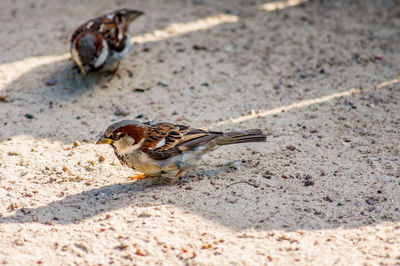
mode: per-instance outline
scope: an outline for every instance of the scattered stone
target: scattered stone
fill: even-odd
[[[195,50],[200,51],[207,51],[207,47],[196,44],[194,44],[192,48]]]
[[[296,149],[296,147],[292,145],[288,145],[287,147],[286,145],[286,149],[290,150],[291,151],[295,151]]]
[[[17,209],[19,208],[17,207],[19,207],[17,203],[11,203],[7,208],[8,211],[11,212]]]
[[[24,116],[29,119],[33,119],[34,117],[32,114],[26,113]]]
[[[269,175],[267,172],[263,174],[263,178],[270,179],[272,178],[272,175]]]
[[[231,163],[228,165],[228,168],[236,170],[240,170],[241,168],[241,163],[239,161],[235,161]]]
[[[46,85],[48,86],[52,86],[56,85],[58,81],[56,81],[58,80],[54,78],[50,78],[46,81]]]
[[[73,244],[76,245],[74,246],[80,249],[86,253],[88,253],[88,249],[85,245],[78,243]]]
[[[127,111],[123,110],[119,107],[118,106],[114,112],[114,115],[119,116],[126,116],[130,114],[129,111]]]
[[[136,88],[132,91],[136,92],[143,93],[145,92],[145,89],[139,88]]]
[[[80,145],[79,141],[74,141],[73,144],[75,147],[79,146]]]
[[[386,182],[390,182],[395,180],[396,179],[392,176],[386,176],[382,178],[382,181]]]
[[[365,202],[369,205],[374,205],[375,203],[374,199],[372,198],[368,198],[368,200],[367,198]]]
[[[20,239],[18,239],[14,241],[14,244],[17,246],[23,246],[24,244],[24,242]]]
[[[138,218],[148,218],[152,216],[151,214],[146,213],[142,213],[138,215]]]
[[[302,183],[304,183],[304,186],[313,186],[314,185],[314,181],[310,180],[306,180]]]
[[[333,202],[333,201],[329,196],[325,196],[324,198],[323,196],[323,200],[329,202]]]
[[[115,249],[122,251],[123,250],[127,249],[129,246],[125,244],[122,244],[121,242],[121,244],[115,247]]]
[[[178,117],[175,119],[178,121],[186,120],[186,119],[183,115]]]
[[[164,87],[168,87],[168,84],[162,82],[158,82],[158,85]]]
[[[141,256],[145,256],[148,255],[144,252],[139,248],[138,247],[135,254]]]

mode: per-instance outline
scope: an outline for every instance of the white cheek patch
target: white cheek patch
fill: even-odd
[[[132,153],[137,150],[141,147],[144,141],[144,139],[142,139],[139,143],[132,145],[132,143],[129,143],[123,139],[122,139],[118,141],[114,141],[114,145],[117,149],[118,154],[123,155],[127,154]]]
[[[108,56],[109,51],[107,43],[103,38],[102,42],[103,46],[103,50],[102,48],[100,54],[98,57],[94,65],[95,68],[99,67],[104,64]]]
[[[82,63],[79,57],[79,53],[78,52],[75,48],[75,41],[72,46],[74,46],[71,49],[71,55],[73,60],[74,60],[76,64],[81,65],[82,65]]]
[[[73,61],[76,63],[81,70],[83,69],[83,65],[80,59],[80,57],[78,51],[74,48],[75,46],[75,41],[73,44],[73,48],[71,49],[71,53]]]

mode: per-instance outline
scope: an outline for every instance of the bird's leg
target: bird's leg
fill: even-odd
[[[111,79],[113,79],[115,76],[119,78],[120,79],[121,78],[118,72],[120,64],[120,62],[118,62],[116,67],[114,71],[113,70]]]
[[[149,175],[142,173],[140,174],[136,174],[138,175],[127,177],[131,180],[141,180],[146,178],[150,176]]]
[[[170,185],[174,184],[179,177],[183,174],[184,170],[179,170],[175,176],[175,177],[171,179],[170,184]]]

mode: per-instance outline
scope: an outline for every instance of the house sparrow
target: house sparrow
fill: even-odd
[[[143,123],[130,120],[124,120],[113,124],[106,129],[103,135],[97,142],[97,144],[110,144],[121,163],[143,173],[131,178],[132,179],[141,179],[151,176],[159,176],[163,175],[174,178],[170,181],[174,183],[184,171],[195,167],[200,158],[205,154],[223,145],[252,142],[266,142],[266,136],[262,133],[260,129],[256,129],[223,133],[224,132],[208,131],[187,127],[188,126],[171,124],[166,122],[147,122]]]
[[[140,11],[125,9],[120,9],[108,14],[103,15],[88,21],[77,28],[71,38],[71,56],[73,60],[80,69],[82,73],[87,74],[88,72],[107,71],[115,72],[118,70],[119,62],[124,56],[126,56],[132,47],[129,36],[127,33],[129,24],[144,13]]]

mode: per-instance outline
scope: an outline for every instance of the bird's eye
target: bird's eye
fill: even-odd
[[[124,134],[120,132],[116,133],[114,133],[109,137],[113,140],[117,140],[123,137]]]

